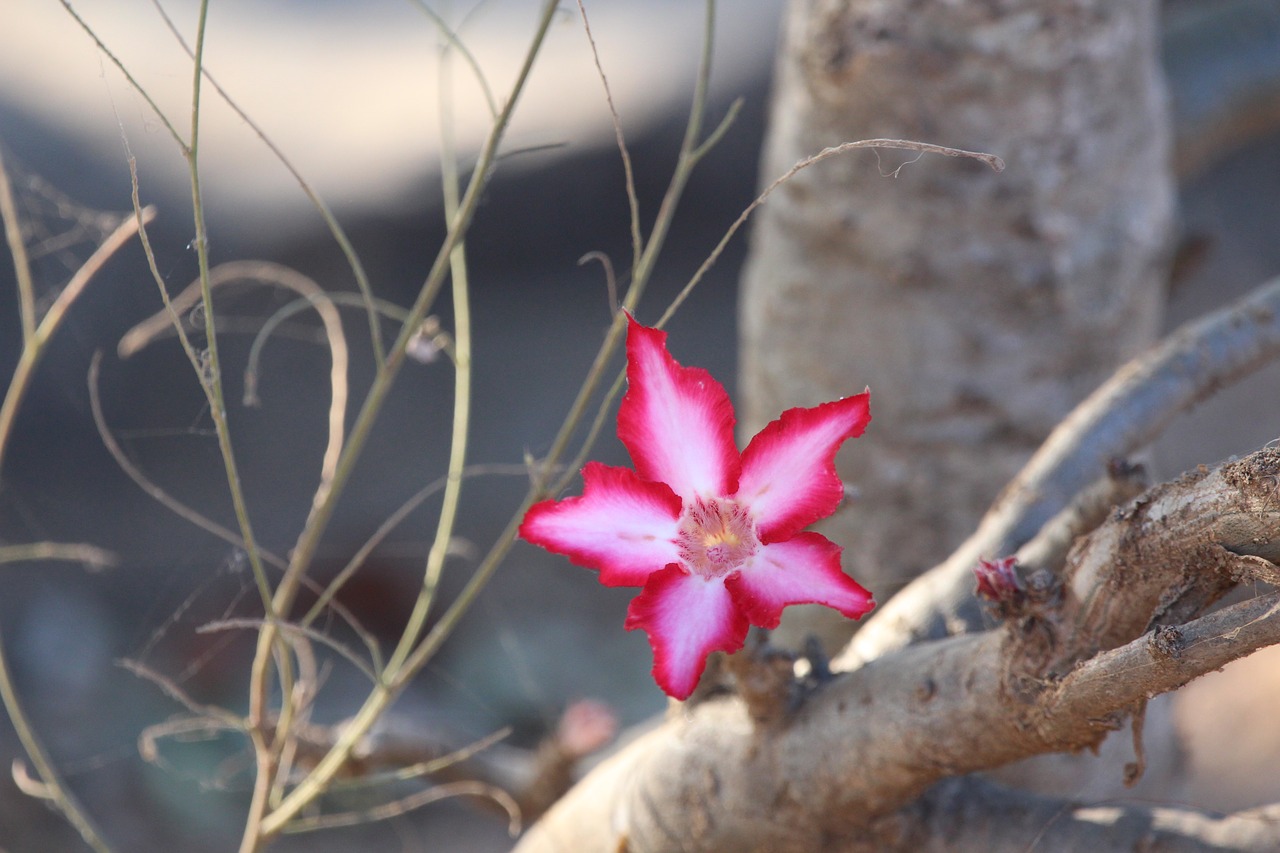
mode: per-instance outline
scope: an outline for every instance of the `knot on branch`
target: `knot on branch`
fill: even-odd
[[[736,691],[746,707],[748,714],[757,726],[766,726],[784,721],[798,710],[809,696],[832,677],[827,657],[816,637],[809,637],[801,654],[769,645],[767,631],[753,631],[744,649],[726,659],[726,669],[733,678]]]

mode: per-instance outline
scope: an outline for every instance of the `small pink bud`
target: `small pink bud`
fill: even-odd
[[[611,706],[596,700],[587,699],[577,701],[568,707],[561,718],[557,729],[556,740],[564,752],[575,757],[582,757],[604,746],[615,736],[618,726],[618,719]]]
[[[978,565],[973,568],[977,583],[976,594],[980,597],[997,603],[1009,603],[1025,595],[1025,586],[1017,571],[1017,558],[1011,556],[994,560],[979,559]]]

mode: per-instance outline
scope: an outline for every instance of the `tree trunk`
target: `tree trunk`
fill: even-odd
[[[840,457],[841,473],[861,497],[825,525],[824,532],[846,547],[845,567],[883,602],[906,581],[938,561],[973,530],[982,511],[1059,420],[1121,363],[1151,342],[1159,327],[1174,211],[1165,93],[1157,55],[1157,4],[1151,0],[1019,0],[949,3],[926,0],[793,0],[788,15],[762,169],[766,182],[825,146],[862,138],[906,138],[995,153],[1008,163],[1001,175],[978,163],[926,155],[907,163],[900,152],[855,152],[807,169],[770,198],[757,219],[741,300],[743,431],[749,435],[779,412],[872,388],[873,425]],[[815,630],[812,611],[803,615],[804,631]]]

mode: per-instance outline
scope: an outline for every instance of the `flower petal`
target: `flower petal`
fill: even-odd
[[[851,618],[858,618],[875,607],[871,594],[842,571],[840,563],[841,548],[817,533],[803,532],[791,539],[764,545],[750,563],[726,578],[725,584],[735,603],[747,616],[752,624],[770,629],[777,627],[783,608],[793,604],[820,604],[831,607]]]
[[[665,349],[666,333],[640,325],[628,315],[627,364],[628,389],[618,412],[618,436],[629,450],[639,474],[646,479],[664,482],[688,502],[696,496],[719,497],[735,491],[741,464],[733,435],[735,416],[726,390],[703,369],[680,366]]]
[[[660,687],[669,695],[677,699],[685,699],[692,693],[705,667],[707,656],[714,651],[732,652],[742,647],[749,627],[748,619],[740,612],[720,579],[708,579],[688,573],[676,566],[669,566],[651,575],[642,592],[631,602],[625,626],[629,631],[639,627],[647,632],[654,655],[653,675]]]
[[[763,542],[786,539],[815,521],[832,514],[844,493],[834,465],[835,453],[845,440],[862,434],[870,420],[868,391],[855,396],[809,408],[796,408],[785,411],[778,419],[765,426],[751,441],[742,455],[742,473],[735,499],[750,508]]]
[[[600,570],[600,582],[607,586],[643,586],[651,573],[679,559],[675,539],[682,502],[665,484],[645,481],[628,469],[591,462],[583,469],[584,495],[559,501],[547,500],[529,508],[518,531],[521,537],[548,550],[568,556],[575,564]]]

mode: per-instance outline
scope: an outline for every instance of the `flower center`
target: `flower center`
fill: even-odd
[[[756,551],[760,544],[755,532],[754,525],[746,509],[731,499],[698,499],[686,507],[678,525],[677,544],[682,563],[691,572],[709,578],[723,577],[740,568]]]

